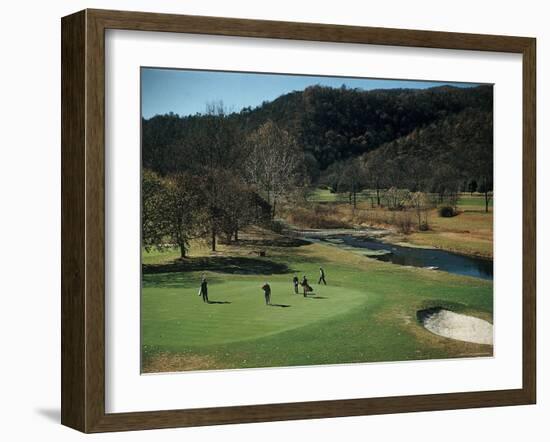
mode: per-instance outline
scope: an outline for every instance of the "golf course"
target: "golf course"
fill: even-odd
[[[493,356],[493,86],[489,84],[430,82],[283,74],[142,68],[141,171],[141,373],[152,373],[484,357]],[[243,102],[244,92],[254,90],[254,100]]]
[[[492,281],[423,268],[397,265],[379,261],[363,250],[339,247],[335,244],[306,241],[252,226],[241,233],[239,241],[220,245],[215,253],[200,244],[195,245],[191,256],[180,260],[177,248],[143,253],[142,324],[142,367],[144,373],[159,372],[266,367],[491,356],[494,347],[439,336],[425,329],[420,318],[422,312],[432,309],[443,309],[492,322]],[[306,274],[314,291],[304,298],[301,288],[298,296],[293,292],[292,277],[296,274],[300,279]],[[202,275],[208,279],[210,303],[204,303],[198,293]],[[266,306],[261,288],[266,281],[271,285],[271,306]],[[326,270],[327,285],[317,285],[320,265]]]

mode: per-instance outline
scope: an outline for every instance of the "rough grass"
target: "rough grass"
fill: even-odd
[[[485,200],[483,195],[478,193],[462,193],[458,201],[458,215],[446,218],[439,216],[436,209],[430,210],[428,220],[429,230],[419,231],[415,212],[406,213],[373,206],[371,198],[374,194],[372,190],[366,190],[358,194],[358,203],[355,209],[350,205],[346,194],[331,193],[327,188],[319,188],[311,191],[308,196],[309,206],[287,209],[283,215],[292,224],[301,228],[331,228],[374,227],[386,228],[395,231],[396,235],[388,239],[406,245],[439,248],[458,253],[489,258],[493,258],[493,202],[491,198],[489,212],[485,214]],[[408,218],[413,222],[409,227]],[[398,236],[405,232],[406,236]]]
[[[178,353],[157,352],[143,359],[142,372],[145,373],[155,373],[166,372],[187,371],[204,370],[216,368],[215,360],[209,356],[201,356],[190,354]]]
[[[238,244],[224,246],[223,254],[227,256],[248,256],[261,242],[268,253],[264,260],[277,266],[283,264],[289,269],[286,273],[270,273],[263,270],[251,274],[231,273],[208,270],[209,296],[214,304],[204,304],[197,294],[201,272],[197,270],[150,273],[144,270],[142,297],[142,369],[146,372],[347,363],[459,357],[492,354],[492,347],[455,341],[433,335],[422,327],[416,319],[416,312],[428,305],[437,304],[454,305],[483,317],[492,317],[492,282],[417,268],[407,268],[378,261],[328,245],[287,243],[281,237],[256,230],[242,236],[243,240]],[[311,298],[293,294],[291,279],[294,271],[300,276],[306,273],[315,292]],[[144,254],[145,261],[159,265],[169,264],[178,255],[175,250],[150,255]],[[266,280],[272,285],[272,306],[265,306],[261,286]],[[316,286],[319,264],[325,268],[329,286]],[[199,249],[188,261],[208,258],[208,251]]]
[[[324,205],[314,204],[309,207],[297,206],[291,208],[287,208],[284,213],[285,218],[293,225],[303,228],[323,229],[346,228],[352,227],[350,220],[350,216],[344,213],[345,211],[334,205]]]
[[[493,212],[486,213],[483,211],[464,211],[454,217],[448,218],[439,217],[434,214],[430,217],[430,224],[431,230],[424,232],[416,232],[409,237],[408,241],[419,245],[435,247],[464,254],[493,258]]]

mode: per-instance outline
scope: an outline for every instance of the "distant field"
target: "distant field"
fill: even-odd
[[[344,203],[349,202],[349,197],[347,193],[331,193],[329,189],[325,188],[317,188],[308,193],[307,200],[311,202],[328,203]],[[468,193],[461,193],[458,203],[459,209],[484,210],[485,208],[485,199],[483,195],[476,193],[472,194]],[[362,202],[366,201],[370,202],[372,198],[377,198],[374,190],[364,190],[357,194],[357,200]],[[489,207],[493,206],[492,198],[489,203]],[[383,196],[383,190],[379,193]]]
[[[492,321],[492,282],[418,268],[408,268],[374,260],[329,245],[311,244],[266,247],[267,257],[258,258],[250,253],[257,247],[245,241],[238,245],[225,246],[214,256],[206,256],[200,248],[193,257],[183,262],[174,261],[178,252],[169,250],[162,253],[144,254],[144,266],[142,300],[142,343],[143,371],[147,372],[365,362],[490,355],[493,347],[450,340],[431,334],[418,323],[415,313],[420,309],[433,306],[444,306]],[[314,295],[305,299],[292,293],[291,278],[295,271],[300,276],[306,274],[315,290]],[[197,262],[204,268],[209,282],[209,297],[213,304],[204,304],[198,294],[201,270],[194,266]],[[266,280],[272,285],[272,306],[265,306],[261,286]],[[319,265],[325,267],[329,286],[316,285]],[[218,266],[219,260],[230,259],[222,266]]]
[[[327,203],[330,202],[349,202],[349,198],[347,193],[331,193],[329,189],[323,188],[317,188],[308,193],[307,200],[311,202]],[[362,192],[357,194],[357,201],[370,201],[370,196],[369,191],[366,190]]]
[[[485,211],[485,199],[484,195],[480,194],[475,194],[471,195],[468,193],[463,193],[460,197],[458,204],[458,208],[462,210],[479,211]],[[492,210],[493,204],[493,199],[491,198],[489,202],[489,210]]]

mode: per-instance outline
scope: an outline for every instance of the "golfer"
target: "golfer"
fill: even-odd
[[[314,290],[309,286],[308,281],[306,275],[304,275],[302,280],[301,283],[301,284],[303,288],[303,296],[306,297],[307,297],[307,292]]]
[[[320,272],[320,276],[319,279],[318,284],[322,284],[320,283],[323,282],[325,286],[326,285],[327,285],[325,277],[325,273],[323,268],[321,267],[319,268]]]
[[[262,287],[264,294],[266,305],[270,305],[271,303],[270,299],[271,295],[271,290],[270,286],[267,281]]]
[[[208,294],[208,284],[205,275],[203,275],[201,281],[199,293],[199,296],[202,296],[203,302],[208,303],[209,303]]]
[[[294,293],[297,294],[299,293],[299,280],[297,276],[298,275],[294,275],[293,279]]]

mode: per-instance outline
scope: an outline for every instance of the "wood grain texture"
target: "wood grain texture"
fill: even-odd
[[[346,43],[350,43],[452,49],[509,52],[522,52],[530,39],[521,37],[458,33],[370,27],[346,26],[340,25],[242,19],[149,13],[121,11],[87,10],[94,18],[101,21],[106,29],[119,29],[235,36]]]
[[[524,48],[523,55],[523,388],[530,399],[531,404],[536,402],[536,41],[532,38]]]
[[[86,405],[86,431],[90,431],[98,425],[105,413],[105,83],[105,69],[104,28],[101,22],[93,18],[93,14],[86,10],[86,57],[87,61],[86,80],[86,102],[87,106],[86,121],[86,203],[87,207],[86,218],[86,323],[86,343],[87,347],[86,372],[87,400]]]
[[[527,404],[535,403],[536,395],[536,359],[535,286],[536,280],[535,159],[535,40],[531,38],[297,23],[115,11],[88,10],[63,18],[62,24],[62,348],[62,423],[85,432],[96,432],[300,419]],[[105,414],[105,126],[105,29],[118,29],[284,39],[520,53],[523,57],[523,169],[524,179],[523,212],[523,384],[522,389],[329,401],[111,414]]]
[[[85,168],[85,78],[85,55],[83,49],[85,38],[85,12],[80,12],[62,19],[62,97],[62,125],[61,136],[62,146],[61,169],[61,189],[62,195],[61,206],[62,256],[61,275],[62,279],[61,314],[62,325],[61,340],[61,354],[62,396],[61,419],[62,423],[73,428],[81,429],[85,428],[85,359],[86,355],[85,338],[85,263],[86,259],[85,240],[85,195],[84,190]]]

